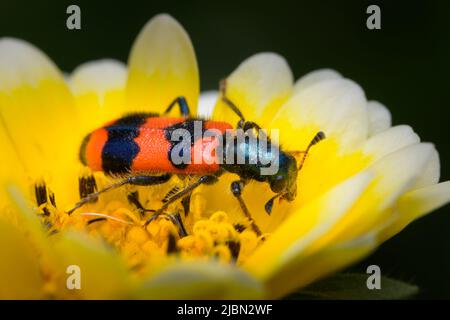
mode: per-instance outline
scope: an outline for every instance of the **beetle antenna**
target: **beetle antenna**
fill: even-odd
[[[325,135],[322,131],[319,131],[314,137],[311,141],[306,149],[303,153],[303,156],[298,167],[298,171],[300,171],[302,168],[307,156],[310,149],[313,146],[327,137]]]
[[[227,84],[226,79],[220,80],[219,89],[222,97],[221,98],[224,103],[240,118],[239,122],[240,126],[243,126],[245,122],[245,118],[240,110],[226,95]]]

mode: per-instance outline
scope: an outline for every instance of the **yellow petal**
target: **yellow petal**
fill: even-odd
[[[364,93],[360,87],[352,81],[347,79],[332,79],[319,82],[306,88],[290,98],[280,109],[275,115],[273,120],[270,125],[270,128],[282,129],[280,136],[280,141],[285,144],[291,141],[300,141],[302,137],[312,137],[318,130],[322,130],[329,139],[337,140],[342,151],[352,151],[360,147],[362,143],[366,140],[368,133],[368,121],[367,104]]]
[[[196,114],[196,110],[199,91],[199,75],[195,53],[188,35],[181,25],[173,18],[165,13],[156,16],[148,22],[138,36],[132,48],[129,60],[129,74],[126,91],[127,105],[131,110],[161,112],[178,96],[185,96],[193,114]]]
[[[372,136],[387,129],[391,126],[391,114],[389,110],[383,105],[377,101],[369,101],[367,105],[369,117],[369,136]]]
[[[29,242],[39,256],[41,264],[50,270],[56,264],[57,258],[50,245],[48,239],[48,235],[44,230],[41,222],[37,216],[35,211],[32,210],[30,202],[25,195],[23,191],[19,189],[13,184],[5,184],[7,185],[2,185],[8,198],[8,207],[4,208],[0,213],[0,217],[7,219],[12,224],[21,229],[23,233],[27,234]]]
[[[411,189],[430,159],[433,148],[432,144],[420,143],[408,146],[389,154],[375,163],[370,168],[371,171],[375,172],[376,176],[375,180],[369,187],[347,217],[339,225],[340,241],[347,241],[367,233],[386,224],[391,217],[392,213],[392,207],[401,195]]]
[[[27,43],[20,40],[5,38],[0,41],[0,111],[6,128],[12,138],[21,158],[27,165],[27,169],[35,168],[38,172],[45,163],[39,163],[38,159],[46,161],[53,160],[55,156],[63,157],[58,152],[62,147],[58,140],[58,136],[72,133],[66,129],[74,127],[74,112],[71,95],[62,76],[53,63],[41,52],[36,48]]]
[[[93,130],[109,121],[113,120],[128,112],[124,99],[127,74],[127,70],[125,65],[118,61],[110,59],[104,59],[85,63],[76,68],[69,79],[70,85],[75,98],[76,106],[78,112],[80,116],[80,123],[83,127],[83,131],[86,133]]]
[[[16,217],[15,224],[21,228],[28,237],[28,246],[33,248],[46,275],[51,276],[54,290],[50,293],[58,298],[78,298],[82,297],[87,299],[114,298],[127,297],[132,286],[125,266],[115,254],[101,243],[89,238],[85,235],[73,233],[54,235],[50,243],[48,236],[43,231],[41,224],[36,215],[30,208],[24,196],[13,186],[8,186],[7,190],[10,197],[10,201]],[[66,282],[70,275],[66,272],[69,265],[76,265],[80,267],[81,273],[81,290],[68,290]]]
[[[242,62],[234,72],[226,79],[227,87],[227,97],[240,109],[246,120],[256,121],[260,126],[265,128],[279,107],[292,93],[293,77],[292,73],[285,59],[279,55],[274,53],[261,53],[254,55]],[[221,100],[214,109],[214,118],[219,119],[223,119],[233,124],[237,123],[239,119]]]
[[[396,209],[398,216],[394,223],[385,229],[380,235],[380,241],[384,241],[401,231],[405,227],[411,222],[419,218],[432,211],[433,211],[446,204],[450,201],[450,181],[446,181],[438,184],[436,184],[411,191],[401,196],[397,204]]]
[[[388,154],[406,147],[420,142],[419,136],[414,132],[410,126],[405,125],[393,126],[373,134],[364,144],[363,151],[365,154],[370,155],[371,160],[368,164],[372,163]],[[426,166],[421,172],[414,183],[410,188],[415,189],[434,184],[439,181],[440,173],[440,165],[439,154],[433,146],[430,157]]]
[[[0,219],[0,299],[39,299],[44,297],[43,284],[43,280],[40,273],[39,262],[36,254],[23,234],[16,227]]]
[[[22,191],[12,184],[5,184],[1,186],[3,191],[8,199],[8,208],[11,213],[12,211],[14,215],[8,217],[9,221],[17,226],[21,228],[26,232],[40,245],[46,243],[46,238],[43,232],[42,227],[37,215],[31,208],[31,204]],[[4,215],[5,211],[0,212],[0,216],[5,217]]]
[[[334,245],[327,247],[308,257],[303,260],[298,260],[294,263],[289,264],[284,270],[280,270],[276,277],[270,278],[265,284],[269,291],[269,298],[280,298],[321,278],[343,269],[349,265],[363,258],[372,252],[377,247],[378,243],[374,234],[368,234],[366,236],[344,243]]]
[[[27,190],[27,178],[24,172],[25,168],[23,162],[22,164],[20,160],[12,143],[11,139],[8,135],[4,127],[0,125],[0,145],[2,149],[2,164],[0,167],[0,186],[3,186],[9,183],[14,183],[23,191]],[[8,198],[6,193],[3,188],[0,192],[0,217],[7,203]]]
[[[342,75],[338,72],[332,69],[320,69],[311,72],[303,76],[299,79],[296,82],[293,89],[293,94],[296,94],[310,86],[318,83],[325,80],[336,79],[342,78]]]
[[[369,138],[365,143],[363,148],[363,152],[371,157],[372,163],[388,154],[410,145],[416,144],[420,142],[419,136],[414,132],[410,126],[404,125],[400,125],[398,126],[392,127]]]
[[[345,265],[360,256],[358,252],[343,254],[342,259],[334,255],[329,258],[324,254],[319,254],[320,259],[313,258],[315,270],[310,271],[310,266],[303,265],[312,258],[306,258],[332,243],[337,246],[352,243],[358,239],[370,237],[374,243],[379,243],[377,238],[378,232],[393,219],[389,209],[402,193],[409,189],[420,174],[422,168],[426,166],[432,151],[432,146],[428,144],[415,144],[391,153],[370,167],[369,172],[373,171],[376,175],[374,180],[362,193],[358,193],[359,198],[351,202],[351,208],[347,206],[348,212],[336,223],[330,224],[325,230],[322,237],[311,238],[318,241],[303,244],[304,247],[299,246],[295,252],[302,252],[301,256],[292,254],[293,259],[287,260],[285,264],[278,268],[264,261],[264,265],[269,265],[268,269],[258,268],[258,264],[263,265],[263,258],[271,257],[274,253],[270,252],[260,253],[266,250],[263,245],[254,255],[260,255],[260,260],[254,260],[252,256],[248,263],[252,262],[251,267],[272,286],[276,287],[275,292],[288,293],[283,289],[283,285],[288,287],[291,280],[287,281],[287,275],[292,274],[299,270],[306,270],[299,275],[294,275],[290,278],[298,277],[301,281],[292,284],[291,289],[295,285],[306,284],[330,270],[335,270],[340,264]],[[303,216],[314,217],[313,213],[304,213],[301,208],[295,216],[286,220],[267,242],[267,244],[273,239],[285,224],[289,224],[293,230],[302,230],[307,223],[292,222],[289,220]],[[283,241],[289,241],[289,237],[278,236],[277,245]],[[340,205],[345,196],[336,199],[335,203]],[[336,266],[328,264],[334,259],[338,260]],[[294,231],[283,231],[283,235],[290,234]],[[303,209],[309,208],[316,202],[312,202]],[[367,251],[364,247],[361,253],[366,255]],[[286,277],[284,281],[275,277]],[[298,241],[306,241],[301,236]],[[368,250],[375,246],[371,245]]]
[[[210,261],[212,262],[179,262],[168,267],[163,271],[145,282],[137,293],[138,297],[144,299],[168,299],[185,300],[208,299],[262,299],[264,293],[261,284],[246,273],[240,269],[234,266]]]
[[[78,159],[77,145],[79,137],[76,116],[72,96],[62,75],[48,57],[36,48],[23,41],[4,37],[0,42],[0,112],[2,124],[16,149],[21,162],[25,165],[26,173],[34,179],[44,176],[59,177],[53,183],[54,191],[67,189],[67,181],[63,180],[74,172]]]
[[[106,247],[101,243],[90,238],[83,234],[72,233],[68,233],[56,240],[54,247],[60,258],[59,269],[59,274],[66,275],[65,277],[61,277],[57,286],[64,289],[67,296],[73,295],[87,299],[116,299],[129,297],[130,290],[132,285],[125,265],[115,253],[111,249]],[[70,274],[67,274],[67,268],[72,265],[80,267],[81,289],[67,290],[66,282]]]
[[[284,277],[292,276],[292,281],[295,282],[295,274],[285,274],[284,270],[291,264],[296,264],[307,256],[313,254],[332,240],[328,235],[329,231],[344,217],[347,212],[366,188],[373,177],[369,172],[364,172],[349,179],[338,185],[320,197],[303,207],[286,219],[268,239],[244,264],[244,268],[259,279],[265,282],[272,282],[272,278],[280,277],[282,273]],[[291,284],[295,286],[296,282]]]

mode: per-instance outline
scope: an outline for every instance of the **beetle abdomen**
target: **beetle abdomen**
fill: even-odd
[[[134,114],[110,123],[103,127],[94,131],[85,138],[80,149],[80,160],[94,171],[102,171],[112,175],[130,173],[156,173],[165,172],[181,174],[201,174],[215,172],[220,168],[214,151],[219,141],[213,137],[204,139],[202,134],[199,138],[193,135],[194,126],[199,125],[202,133],[208,129],[216,129],[223,134],[228,129],[233,128],[228,123],[222,122],[194,119],[159,117],[154,115],[144,114]],[[191,142],[190,159],[194,159],[194,148],[202,147],[201,159],[196,163],[175,163],[171,152],[178,141],[171,141],[171,136],[175,129],[184,129],[193,137]]]

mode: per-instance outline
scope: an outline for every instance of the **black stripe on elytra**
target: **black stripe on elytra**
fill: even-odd
[[[140,151],[139,145],[133,140],[138,137],[140,133],[140,127],[146,122],[147,118],[158,116],[157,114],[149,113],[133,113],[125,116],[105,128],[108,133],[108,138],[102,150],[102,167],[104,172],[108,174],[123,174],[129,172],[131,169],[133,161]]]
[[[185,169],[191,161],[189,152],[189,156],[188,163],[175,164],[172,159],[172,150],[175,146],[184,140],[178,141],[172,141],[171,137],[172,137],[174,131],[178,129],[184,129],[188,131],[190,135],[191,139],[191,148],[194,144],[196,139],[201,138],[205,132],[204,125],[204,120],[196,118],[191,118],[181,122],[165,128],[165,136],[170,145],[168,152],[168,158],[171,162],[174,167],[178,169]],[[194,134],[195,121],[201,121],[201,127],[202,135],[199,137],[195,137]],[[183,153],[178,156],[183,157]],[[184,149],[179,149],[182,151]]]

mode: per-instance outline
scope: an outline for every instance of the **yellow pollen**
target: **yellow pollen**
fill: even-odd
[[[224,211],[217,211],[211,214],[207,214],[204,196],[197,190],[192,194],[190,212],[185,215],[181,205],[169,207],[179,213],[179,221],[187,234],[183,234],[176,222],[175,216],[170,217],[169,212],[160,216],[144,227],[144,222],[151,216],[152,212],[143,212],[125,200],[128,190],[125,189],[103,197],[86,205],[70,215],[56,207],[48,201],[36,207],[36,211],[44,223],[49,226],[49,232],[60,232],[66,230],[76,230],[104,240],[116,251],[120,253],[124,261],[137,276],[145,275],[163,266],[174,259],[197,260],[213,259],[225,263],[241,263],[252,252],[256,249],[260,241],[244,216],[238,224]],[[157,206],[161,204],[156,201],[148,200],[150,196],[140,189],[140,200],[145,199],[144,205]],[[50,193],[44,182],[39,182],[39,190],[43,195],[45,190]],[[151,198],[157,197],[162,198],[165,190],[159,192],[151,191]],[[84,172],[82,176],[86,177],[88,173]]]

